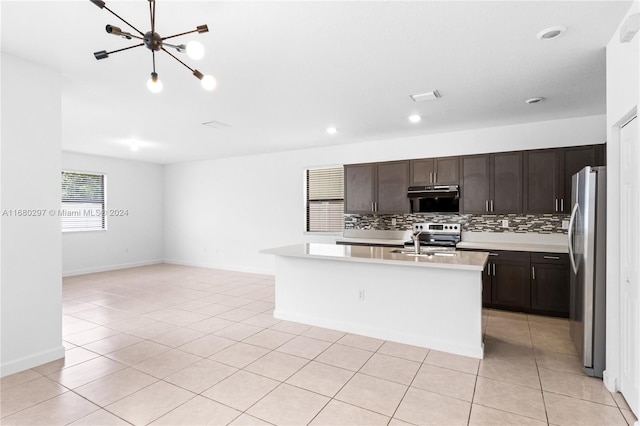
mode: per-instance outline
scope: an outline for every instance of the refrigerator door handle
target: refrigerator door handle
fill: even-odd
[[[578,209],[578,203],[576,203],[573,208],[571,214],[568,229],[568,245],[569,257],[572,269],[574,273],[578,273],[577,268],[575,261],[574,255],[573,240],[572,235],[573,237],[573,227],[575,223],[575,219]]]

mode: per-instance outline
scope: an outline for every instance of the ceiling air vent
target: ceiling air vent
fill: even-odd
[[[213,120],[205,122],[201,123],[207,127],[209,127],[215,129],[223,129],[232,127],[228,124],[221,122]]]
[[[441,97],[441,96],[437,90],[432,91],[419,94],[411,95],[410,97],[416,102],[423,102],[428,101],[435,100]]]

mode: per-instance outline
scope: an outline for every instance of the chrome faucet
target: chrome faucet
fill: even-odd
[[[422,232],[422,229],[418,230],[415,228],[413,233],[411,237],[414,245],[414,253],[416,254],[420,254],[420,243],[419,236]]]

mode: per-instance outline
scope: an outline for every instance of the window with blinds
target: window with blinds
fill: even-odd
[[[105,183],[106,177],[101,174],[70,172],[63,171],[61,178],[62,201],[59,215],[61,219],[63,231],[83,231],[106,230],[105,202]]]
[[[331,167],[333,168],[309,169],[306,171],[307,209],[306,232],[342,232],[344,227],[344,178],[343,167]]]

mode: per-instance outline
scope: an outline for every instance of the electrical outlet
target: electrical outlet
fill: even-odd
[[[360,289],[359,291],[358,289],[357,300],[360,301],[364,301],[365,299],[365,293],[364,289]]]
[[[569,221],[567,220],[563,220],[562,223],[562,229],[568,229],[569,225]]]
[[[391,224],[392,226],[396,226],[396,218],[392,218],[391,220]]]
[[[509,227],[509,223],[508,219],[504,219],[500,222],[502,222],[502,228],[507,228]]]

